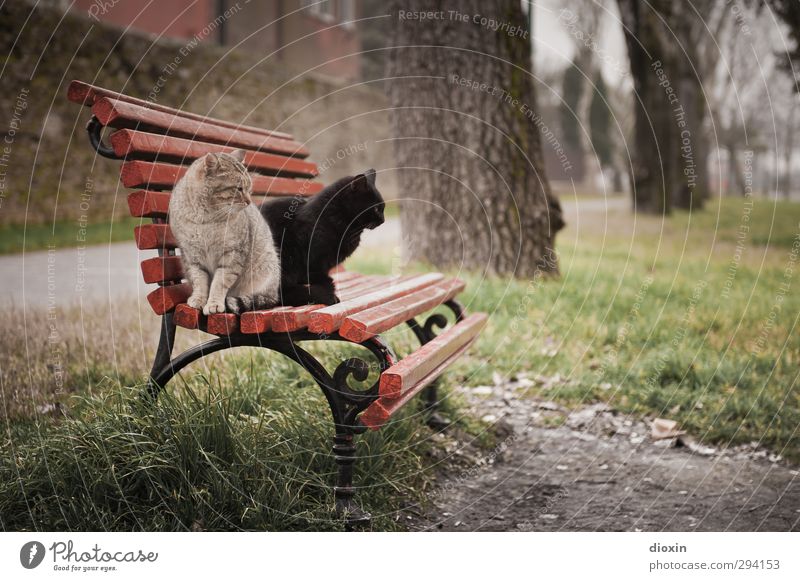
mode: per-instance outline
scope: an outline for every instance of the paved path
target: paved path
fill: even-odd
[[[143,284],[139,265],[141,260],[155,255],[154,251],[139,251],[133,242],[122,242],[113,244],[56,250],[52,252],[40,251],[4,256],[0,256],[0,278],[3,290],[0,302],[19,308],[24,304],[27,309],[45,308],[51,304],[62,306],[74,304],[82,300],[85,306],[91,302],[109,302],[111,298],[145,297],[155,286]],[[400,243],[400,227],[398,219],[390,219],[377,230],[365,232],[362,243],[365,248],[384,248],[393,246]]]

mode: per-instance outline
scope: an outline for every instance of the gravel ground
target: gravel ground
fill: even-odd
[[[462,390],[475,408],[485,415],[483,419],[496,432],[498,444],[492,451],[478,451],[456,434],[441,434],[458,467],[441,474],[429,509],[422,514],[412,510],[406,518],[413,530],[493,531],[800,531],[800,473],[797,468],[753,444],[722,450],[699,444],[688,436],[653,440],[650,422],[631,419],[600,404],[570,411],[550,401],[520,396],[532,381],[524,377],[513,383]]]

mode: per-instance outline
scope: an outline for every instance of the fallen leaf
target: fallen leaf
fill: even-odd
[[[678,423],[676,421],[662,418],[658,418],[653,421],[651,428],[651,436],[653,440],[660,440],[679,437],[687,432],[679,430],[677,428]]]

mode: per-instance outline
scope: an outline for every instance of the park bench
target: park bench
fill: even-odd
[[[158,285],[146,297],[156,315],[162,316],[160,338],[150,375],[147,395],[154,399],[172,377],[190,363],[219,350],[241,346],[263,347],[280,353],[302,366],[321,388],[330,407],[334,425],[333,452],[338,471],[334,494],[336,508],[348,527],[368,522],[370,517],[355,504],[352,477],[356,453],[354,435],[382,427],[416,395],[422,393],[427,410],[434,410],[437,403],[436,378],[469,347],[487,321],[484,314],[466,315],[455,297],[464,289],[464,282],[436,273],[408,276],[366,276],[337,267],[333,276],[341,302],[331,306],[280,307],[237,315],[228,313],[205,315],[185,304],[191,290],[183,275],[179,251],[168,224],[169,192],[191,162],[209,152],[246,150],[245,163],[252,175],[254,193],[260,201],[268,196],[309,196],[321,191],[317,165],[307,160],[310,152],[289,134],[232,123],[162,106],[74,80],[67,91],[69,100],[92,109],[87,129],[92,146],[100,156],[121,161],[121,184],[134,190],[128,196],[129,213],[142,221],[135,229],[135,242],[141,251],[158,251],[140,263],[145,284]],[[348,357],[331,373],[297,342],[313,340],[345,341],[367,348],[377,361],[371,366],[362,358]],[[420,343],[419,349],[399,360],[380,335],[402,324],[408,325]],[[198,330],[216,336],[174,357],[172,351],[177,327]],[[455,315],[452,326],[442,313],[435,312],[419,323],[417,317],[443,305]],[[379,370],[379,377],[363,389],[351,388],[350,381],[367,382],[370,368]],[[104,142],[103,128],[112,130]]]

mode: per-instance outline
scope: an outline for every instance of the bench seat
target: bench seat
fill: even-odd
[[[446,278],[438,273],[413,276],[377,276],[345,272],[346,276],[334,276],[337,294],[341,302],[335,305],[311,305],[295,307],[277,307],[272,309],[246,312],[239,315],[227,313],[206,315],[182,302],[175,307],[174,321],[179,327],[202,330],[214,335],[223,336],[236,332],[252,334],[306,330],[317,333],[337,333],[353,342],[360,343],[440,305],[453,298],[465,286],[462,280]]]

